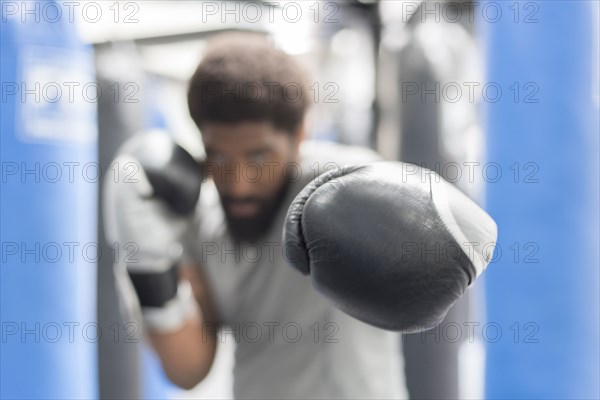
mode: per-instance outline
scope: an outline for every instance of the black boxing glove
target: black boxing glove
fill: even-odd
[[[110,242],[115,242],[122,248],[131,250],[123,260],[119,260],[117,276],[128,275],[141,309],[145,324],[155,331],[167,332],[179,329],[197,308],[188,282],[179,280],[178,266],[183,254],[181,242],[192,218],[199,196],[203,176],[201,166],[190,154],[172,140],[166,132],[153,131],[138,134],[123,145],[113,163],[117,174],[108,176],[104,183],[105,228]]]
[[[341,310],[362,321],[381,328],[409,333],[430,329],[442,321],[448,311],[485,268],[491,259],[497,236],[497,227],[492,218],[469,198],[434,172],[398,162],[377,162],[371,164],[345,167],[324,174],[316,178],[299,193],[288,210],[283,237],[289,263],[304,274],[309,275],[314,288]]]

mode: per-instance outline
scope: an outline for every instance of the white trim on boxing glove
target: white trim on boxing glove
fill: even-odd
[[[475,268],[477,277],[483,272],[491,260],[497,239],[497,226],[494,220],[473,201],[459,190],[432,171],[429,175],[432,199],[438,213],[447,229],[470,260]]]
[[[177,295],[163,306],[159,308],[147,307],[142,307],[142,313],[145,326],[152,331],[160,333],[171,333],[183,328],[188,321],[198,314],[201,318],[201,311],[199,307],[192,291],[191,284],[187,281],[183,280],[178,284]]]

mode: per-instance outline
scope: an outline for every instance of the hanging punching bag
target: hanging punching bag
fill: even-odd
[[[95,103],[99,94],[95,90],[91,49],[78,41],[74,25],[68,21],[68,15],[58,2],[2,2],[1,67],[2,87],[1,126],[1,243],[2,247],[1,286],[0,398],[35,399],[41,398],[80,399],[97,398],[96,340],[102,335],[95,318],[97,244],[96,239],[96,199],[99,174],[96,160],[97,142]]]
[[[486,273],[488,323],[487,344],[486,398],[495,399],[599,398],[599,254],[599,205],[598,3],[593,1],[535,1],[531,2],[484,2],[480,8],[482,33],[487,47],[487,62],[489,88],[487,110],[488,153],[490,163],[497,163],[488,177],[487,189],[489,210],[499,226],[499,241],[493,263]]]
[[[476,81],[479,77],[479,52],[472,38],[462,24],[432,18],[426,19],[418,11],[402,31],[407,40],[398,53],[399,62],[397,87],[401,97],[399,107],[400,160],[434,170],[454,184],[478,203],[481,199],[481,180],[471,181],[457,172],[466,165],[481,161],[481,149],[477,145],[480,141],[481,130],[477,119],[476,103],[463,96],[459,99],[452,99],[447,95],[435,95],[443,88],[461,82]],[[480,286],[472,287],[450,310],[439,326],[427,333],[403,336],[406,381],[411,399],[444,399],[465,397],[471,389],[461,387],[461,369],[468,369],[470,387],[480,387],[483,379],[473,373],[479,366],[472,363],[465,366],[460,356],[471,343],[465,334],[453,339],[447,332],[457,326],[463,328],[466,323],[477,321],[478,316],[476,310],[471,304],[479,304]]]

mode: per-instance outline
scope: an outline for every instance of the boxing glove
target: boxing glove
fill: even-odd
[[[440,323],[450,308],[489,263],[496,242],[497,228],[492,218],[469,198],[434,172],[398,162],[378,162],[364,165],[344,167],[319,176],[302,190],[289,207],[283,233],[284,248],[288,263],[310,278],[315,289],[348,314],[362,321],[384,329],[412,333],[429,329]]]
[[[182,258],[182,238],[188,228],[198,200],[202,178],[201,164],[170,138],[166,132],[152,131],[136,135],[122,146],[112,165],[116,172],[105,179],[104,184],[105,228],[109,241],[128,251],[122,260],[117,260],[117,277],[128,275],[129,289],[133,288],[141,309],[145,325],[155,331],[167,332],[179,329],[195,311],[196,305],[188,282],[179,280],[178,266]]]

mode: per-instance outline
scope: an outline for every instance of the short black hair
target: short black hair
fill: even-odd
[[[301,125],[310,103],[306,72],[292,57],[274,45],[265,35],[253,33],[225,33],[217,36],[209,42],[204,56],[190,80],[188,90],[188,106],[192,118],[200,129],[207,122],[235,123],[248,121],[259,122],[269,122],[276,128],[294,134]]]

